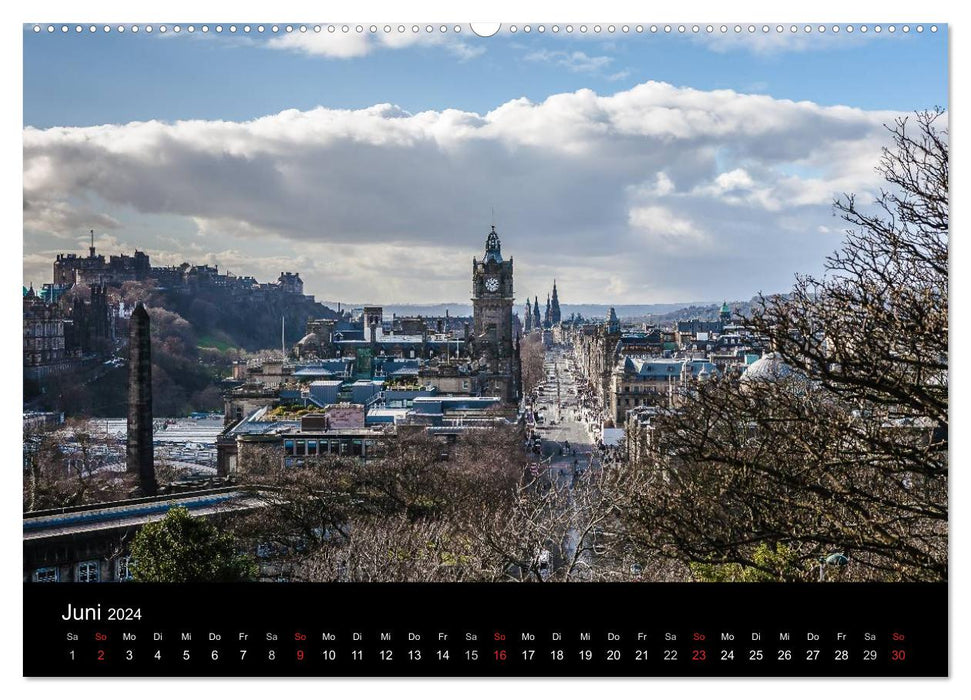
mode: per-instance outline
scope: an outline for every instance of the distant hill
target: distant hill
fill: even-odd
[[[617,315],[621,320],[630,319],[637,319],[671,313],[687,307],[693,307],[708,306],[714,302],[682,302],[680,303],[636,304],[619,304],[615,305],[605,304],[561,304],[562,318],[568,318],[571,314],[576,313],[585,318],[592,319],[605,319],[612,305]]]
[[[288,346],[305,336],[307,319],[338,318],[335,310],[306,296],[278,294],[268,295],[234,293],[219,288],[199,289],[192,295],[155,290],[150,292],[148,301],[178,314],[187,320],[200,338],[211,338],[213,347],[234,347],[250,350],[280,347],[285,317],[285,338]]]
[[[194,411],[219,410],[222,406],[220,381],[231,372],[231,363],[246,352],[280,348],[283,323],[288,347],[305,335],[307,320],[313,318],[337,318],[335,311],[303,295],[275,292],[235,290],[220,286],[202,287],[194,290],[157,288],[152,281],[130,282],[108,289],[111,302],[122,301],[129,310],[139,301],[145,304],[152,320],[153,405],[156,415],[184,416]],[[40,410],[64,411],[67,415],[120,416],[125,415],[127,398],[126,335],[122,325],[112,356],[92,358],[66,372],[38,380],[24,380],[24,406]],[[85,295],[85,289],[68,291],[60,303],[67,305],[74,294]]]
[[[450,316],[457,317],[472,316],[472,305],[467,302],[416,304],[393,304],[323,301],[319,303],[336,310],[339,303],[341,311],[346,311],[354,309],[359,309],[365,306],[379,306],[383,308],[384,319],[390,319],[392,315],[401,316],[444,316],[447,309]]]
[[[459,317],[472,315],[472,304],[459,302],[451,303],[444,302],[432,304],[372,304],[382,307],[386,318],[390,318],[392,314],[399,316],[443,316],[447,308],[449,315]],[[614,305],[615,310],[620,318],[632,318],[659,315],[675,311],[686,307],[705,306],[708,302],[683,302],[673,303],[634,305]],[[586,318],[606,318],[611,304],[561,304],[561,315],[566,319],[575,312]],[[341,310],[357,309],[371,304],[341,302]],[[324,305],[336,309],[339,302],[323,301]],[[520,312],[525,303],[514,306],[514,312]],[[545,309],[545,301],[541,306],[541,314]]]
[[[679,320],[697,319],[702,320],[717,320],[722,305],[722,301],[714,302],[684,302],[648,304],[623,304],[613,305],[619,319],[627,322],[668,323]],[[393,316],[443,316],[446,311],[453,317],[472,316],[472,305],[467,303],[409,304],[350,303],[340,302],[341,310],[358,309],[366,305],[382,306],[386,320]],[[577,313],[585,319],[592,320],[606,319],[611,304],[561,304],[561,313],[564,320]],[[727,302],[734,313],[748,314],[753,300]],[[338,308],[338,302],[326,301],[321,303],[333,309]],[[514,313],[520,313],[524,304],[514,306]],[[545,312],[545,302],[541,306],[541,313]]]

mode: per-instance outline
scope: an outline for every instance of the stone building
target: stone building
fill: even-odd
[[[303,295],[303,282],[300,278],[299,273],[286,272],[282,272],[278,280],[278,285],[281,291],[288,294],[292,294]]]
[[[268,469],[302,466],[309,460],[331,456],[354,457],[365,459],[381,456],[389,439],[394,439],[394,432],[383,425],[366,427],[364,406],[355,404],[333,404],[320,413],[302,415],[298,418],[283,417],[272,418],[267,410],[258,412],[223,432],[217,440],[217,472],[229,476]]]
[[[37,296],[32,286],[23,296],[23,360],[25,368],[32,368],[55,365],[63,362],[67,357],[65,349],[65,321],[57,305],[52,303],[47,303]]]
[[[682,395],[698,381],[704,381],[719,374],[717,367],[706,360],[674,359],[645,359],[626,357],[620,359],[611,374],[608,405],[609,414],[618,427],[624,425],[629,410],[642,406],[677,407],[681,402]]]
[[[151,268],[148,254],[136,250],[133,256],[121,255],[112,255],[106,260],[104,255],[97,255],[94,243],[94,231],[91,231],[91,242],[88,257],[82,257],[75,254],[58,254],[53,265],[53,285],[70,286],[84,284],[119,284],[126,281],[134,281],[146,279],[151,275]]]
[[[516,402],[519,397],[519,368],[517,359],[518,343],[514,348],[512,308],[514,300],[513,277],[513,259],[503,260],[500,240],[494,226],[487,237],[485,255],[481,261],[473,257],[472,272],[473,331],[472,346],[472,357],[477,366],[483,393],[497,395],[507,402]]]
[[[109,305],[106,284],[99,283],[89,285],[89,299],[83,299],[79,293],[75,295],[68,313],[69,322],[65,328],[65,348],[69,355],[83,356],[93,354],[104,354],[109,350],[114,331],[112,311]]]
[[[600,408],[605,409],[609,403],[611,375],[618,359],[618,347],[621,337],[621,329],[619,320],[612,306],[603,324],[590,324],[573,327],[572,339],[574,346],[574,352],[582,374],[589,385]]]

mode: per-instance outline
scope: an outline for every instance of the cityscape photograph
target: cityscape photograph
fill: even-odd
[[[68,25],[23,27],[23,582],[716,583],[944,582],[948,581],[949,131],[947,26],[785,26],[505,25],[486,38],[465,25]]]

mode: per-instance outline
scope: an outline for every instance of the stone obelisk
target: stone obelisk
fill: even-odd
[[[131,316],[129,342],[129,371],[127,437],[127,472],[137,475],[141,496],[153,496],[157,494],[154,461],[153,436],[152,390],[150,318],[142,303],[138,303]]]

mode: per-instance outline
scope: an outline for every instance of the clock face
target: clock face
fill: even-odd
[[[494,277],[490,277],[485,281],[485,285],[486,289],[490,292],[494,292],[498,291],[499,287],[499,280]]]

